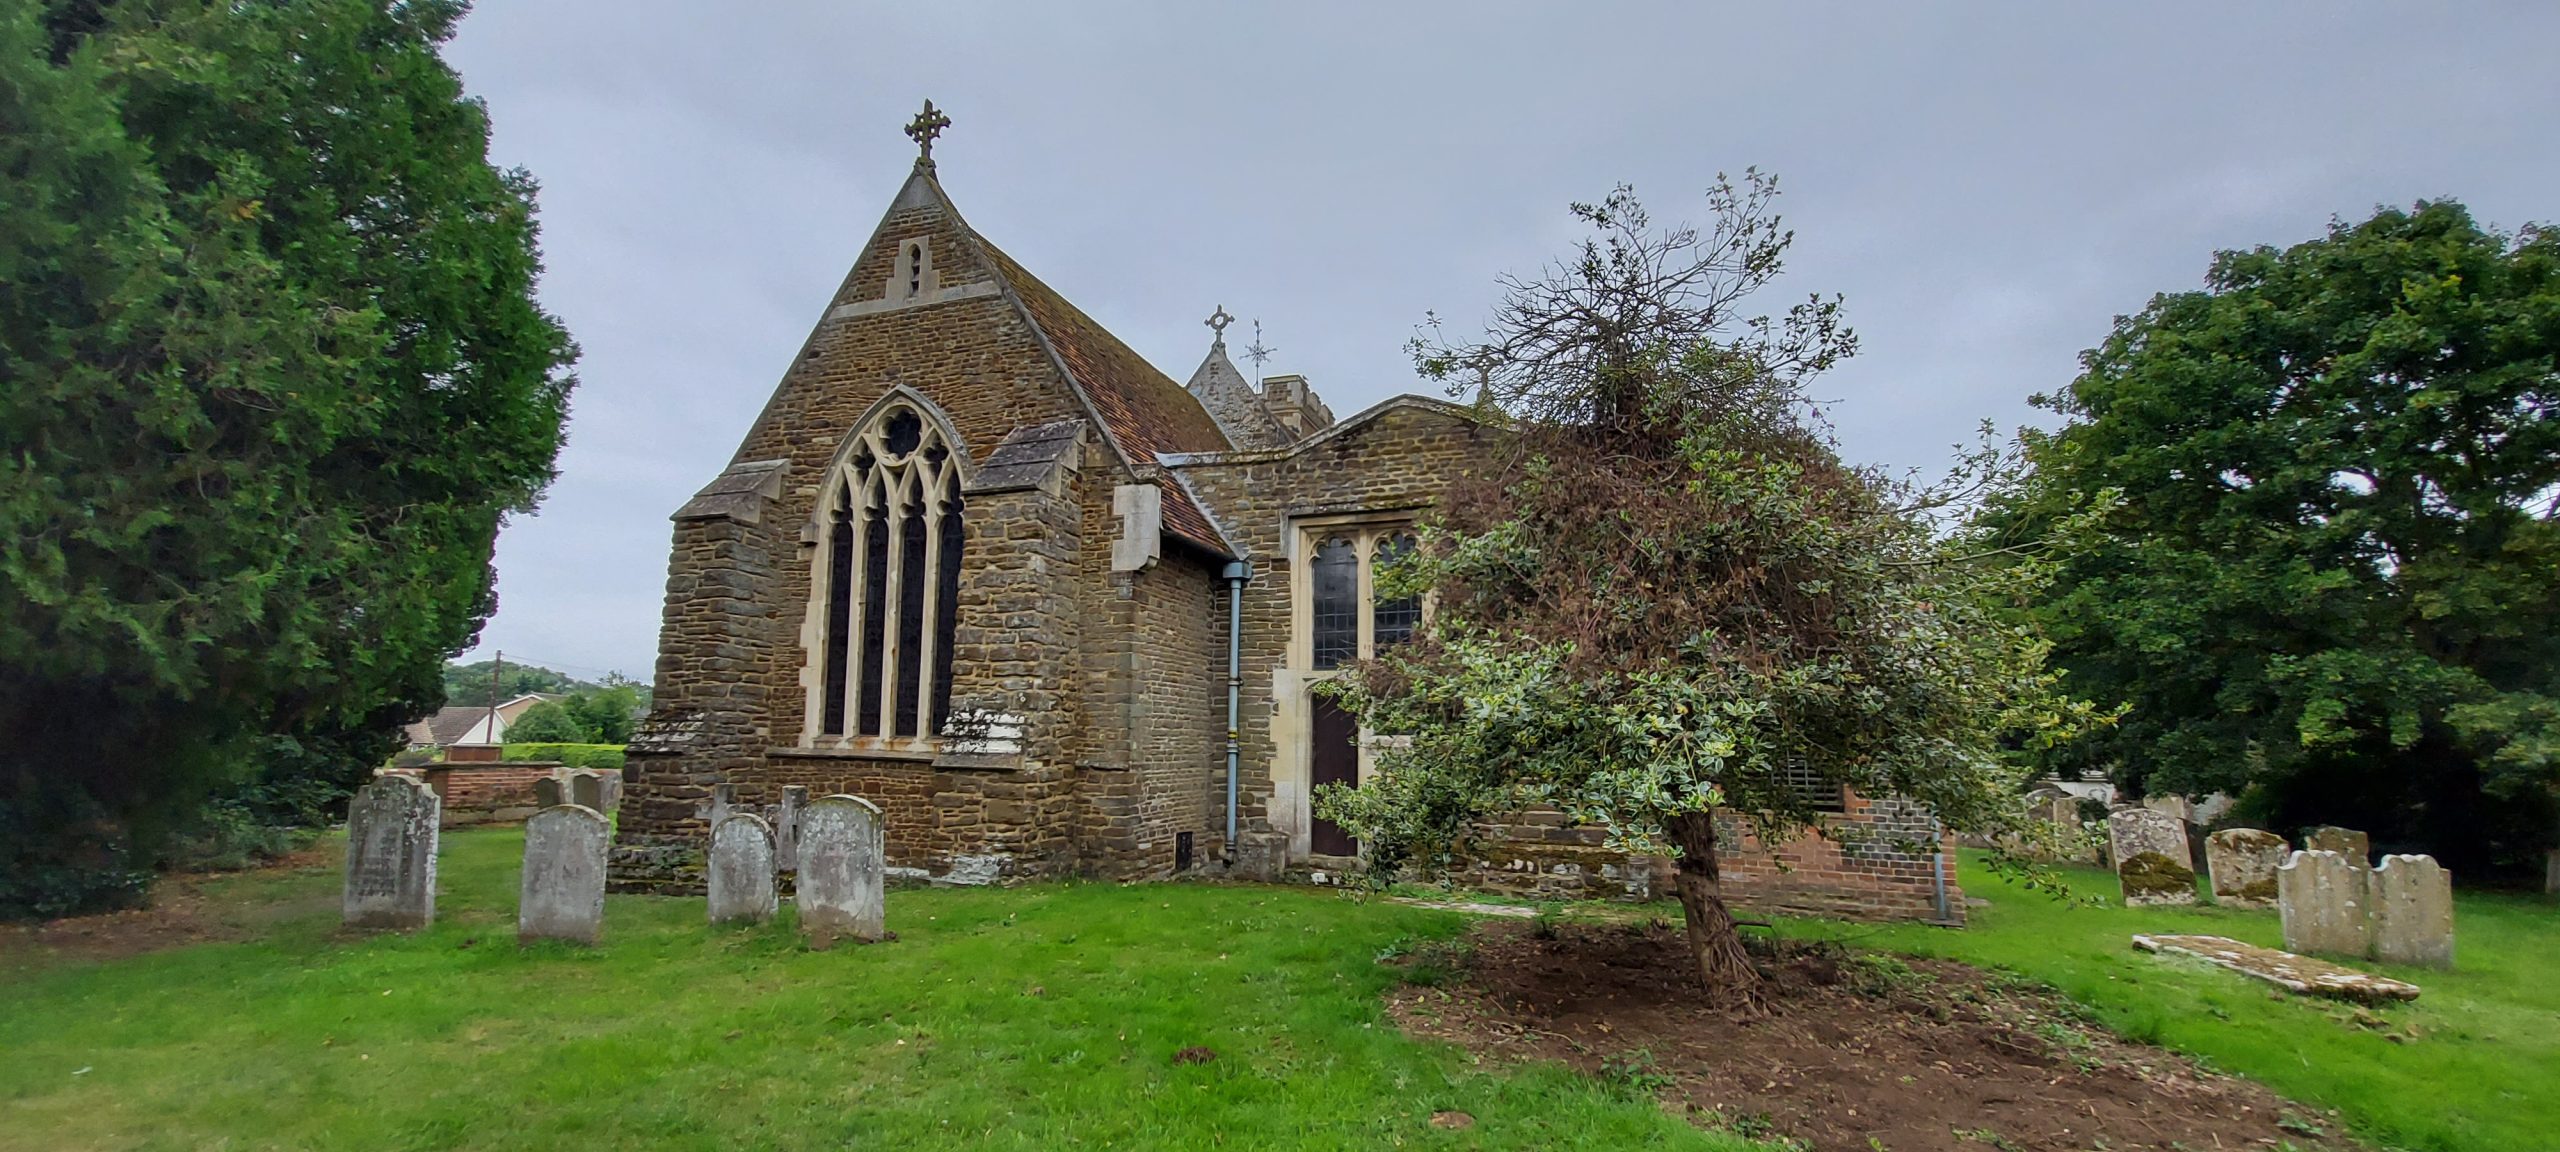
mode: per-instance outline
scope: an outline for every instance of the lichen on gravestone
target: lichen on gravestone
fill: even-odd
[[[518,940],[555,939],[591,945],[599,941],[603,916],[609,827],[602,814],[575,804],[547,808],[527,820],[520,885]]]
[[[433,919],[442,801],[424,782],[406,775],[385,774],[356,792],[349,805],[349,835],[342,896],[342,918],[347,927],[411,929],[428,927]]]
[[[753,814],[733,813],[713,829],[706,857],[709,921],[714,924],[745,922],[760,923],[770,919],[778,909],[773,834],[763,819]]]

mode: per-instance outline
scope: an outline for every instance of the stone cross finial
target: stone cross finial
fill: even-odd
[[[920,146],[919,163],[928,166],[932,164],[931,152],[934,140],[951,124],[950,118],[935,108],[928,98],[919,114],[905,127],[904,132]]]
[[[1214,342],[1223,346],[1223,329],[1234,321],[1235,317],[1225,311],[1221,304],[1204,323],[1213,329],[1215,336]]]

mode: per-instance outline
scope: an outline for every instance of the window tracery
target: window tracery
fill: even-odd
[[[936,736],[948,714],[963,532],[963,504],[954,449],[937,425],[910,404],[891,404],[855,433],[850,451],[823,490],[820,586],[812,600],[819,619],[819,735],[899,740]]]

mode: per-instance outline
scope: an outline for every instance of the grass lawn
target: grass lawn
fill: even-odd
[[[334,866],[212,881],[209,899],[256,925],[257,937],[101,962],[0,962],[0,1149],[171,1148],[557,1149],[562,1148],[1612,1148],[1743,1149],[1593,1080],[1552,1068],[1488,1073],[1452,1049],[1409,1040],[1383,1021],[1378,995],[1393,976],[1372,958],[1397,939],[1460,932],[1464,917],[1303,889],[1099,884],[892,892],[888,910],[900,942],[810,954],[783,928],[711,931],[699,900],[611,897],[602,947],[517,946],[512,938],[520,832],[478,829],[446,835],[438,925],[417,935],[339,936]],[[1435,1109],[1471,1113],[1471,1131],[1432,1128]],[[1196,1045],[1215,1050],[1211,1062],[1177,1066],[1175,1052]]]
[[[2105,894],[2110,907],[2074,906],[2007,886],[1968,862],[1961,876],[1967,893],[1993,902],[1973,909],[1966,931],[1789,920],[1785,932],[2007,968],[2056,987],[2124,1036],[2179,1049],[2345,1116],[2352,1131],[2377,1144],[2426,1152],[2517,1152],[2560,1148],[2560,900],[2465,893],[2456,900],[2457,972],[2365,965],[2424,988],[2414,1005],[2364,1011],[2280,993],[2261,983],[2191,960],[2172,961],[2132,951],[2128,937],[2137,932],[2209,933],[2281,948],[2278,915],[2207,907],[2128,909],[2111,905],[2117,890],[2112,874],[2094,869],[2067,870],[2075,894]]]

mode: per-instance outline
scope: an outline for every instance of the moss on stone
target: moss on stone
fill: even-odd
[[[2193,891],[2195,874],[2192,869],[2156,852],[2142,852],[2122,862],[2118,870],[2127,897],[2159,895]]]

